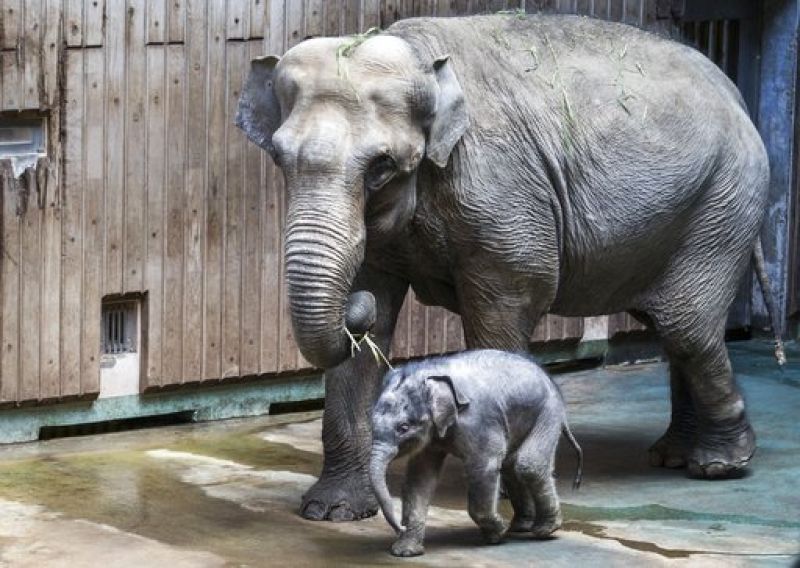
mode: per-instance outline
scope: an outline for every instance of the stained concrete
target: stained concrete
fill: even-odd
[[[295,514],[301,494],[313,481],[321,462],[319,412],[164,428],[10,446],[0,449],[0,566],[271,566],[395,565],[412,566],[576,566],[788,566],[800,550],[800,438],[797,418],[800,407],[800,350],[791,347],[789,368],[778,372],[765,342],[732,343],[734,365],[759,437],[759,450],[750,474],[742,479],[717,482],[687,480],[682,472],[649,468],[645,450],[667,425],[668,407],[666,368],[660,364],[607,368],[557,376],[568,403],[572,425],[586,455],[583,487],[577,493],[569,489],[575,460],[566,444],[559,458],[559,490],[564,502],[565,525],[555,540],[538,542],[514,536],[501,546],[485,547],[465,512],[464,481],[458,461],[448,461],[430,517],[426,556],[401,562],[385,553],[393,535],[382,518],[343,524],[305,522]],[[397,494],[401,469],[396,467],[391,484]]]

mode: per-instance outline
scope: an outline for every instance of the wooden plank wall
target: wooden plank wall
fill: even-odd
[[[511,9],[577,12],[639,24],[653,22],[654,0],[498,0],[93,0],[0,0],[0,111],[39,110],[48,116],[49,157],[17,180],[6,163],[0,164],[2,207],[0,404],[95,395],[99,390],[100,312],[102,298],[141,293],[146,305],[143,389],[261,374],[295,371],[309,367],[294,344],[282,281],[282,221],[286,207],[281,177],[269,159],[234,127],[231,121],[250,58],[265,53],[281,53],[307,36],[350,34],[414,15],[444,16]],[[459,349],[464,345],[459,318],[441,309],[424,307],[409,296],[400,318],[392,355],[404,358]],[[583,320],[548,317],[536,331],[534,342],[575,339],[582,335]],[[611,331],[633,328],[627,317],[612,319]]]

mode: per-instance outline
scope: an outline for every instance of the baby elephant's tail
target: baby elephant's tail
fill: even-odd
[[[576,451],[578,462],[577,471],[573,483],[573,490],[577,490],[580,486],[582,479],[583,457],[582,450],[572,433],[566,419],[562,427],[562,433],[567,439]]]

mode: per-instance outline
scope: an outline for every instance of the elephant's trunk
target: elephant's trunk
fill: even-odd
[[[348,192],[342,188],[326,188],[325,192],[297,191],[303,196],[290,199],[285,240],[286,276],[294,335],[301,352],[314,366],[330,368],[344,361],[351,353],[350,341],[345,331],[345,326],[354,334],[364,333],[374,324],[376,312],[374,296],[367,292],[350,294],[357,271],[363,261],[365,244],[365,231],[363,217],[363,204],[347,198]]]
[[[389,464],[398,452],[397,447],[387,446],[373,446],[369,471],[371,483],[378,502],[387,521],[390,525],[398,534],[404,531],[404,526],[403,528],[396,518],[391,495],[388,489],[386,478]]]

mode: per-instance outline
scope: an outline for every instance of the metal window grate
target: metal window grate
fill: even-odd
[[[104,354],[119,354],[136,352],[137,321],[137,302],[115,302],[104,305],[102,312],[103,337],[102,348]]]
[[[685,22],[682,27],[682,38],[684,42],[694,47],[703,53],[716,64],[735,82],[737,82],[739,57],[740,25],[739,20],[711,20],[701,21]]]
[[[44,118],[12,118],[5,116],[0,116],[0,158],[7,157],[21,157],[43,155],[46,151],[46,131]]]

